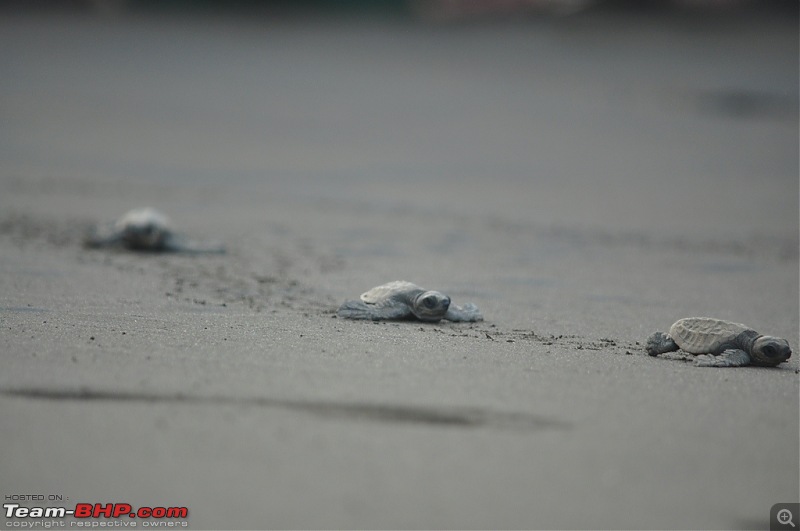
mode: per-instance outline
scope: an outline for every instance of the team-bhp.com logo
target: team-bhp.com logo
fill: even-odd
[[[25,507],[15,503],[5,503],[3,506],[6,518],[11,519],[62,519],[69,516],[79,520],[69,521],[70,527],[98,527],[98,519],[122,519],[126,517],[133,519],[148,519],[141,522],[142,527],[161,527],[170,521],[169,527],[182,526],[187,526],[188,507],[140,507],[134,509],[132,505],[127,503],[109,503],[103,504],[77,503],[74,508],[58,507]],[[135,521],[129,523],[132,528],[136,525]],[[65,522],[61,522],[59,526],[64,526]],[[184,521],[175,522],[176,518]]]

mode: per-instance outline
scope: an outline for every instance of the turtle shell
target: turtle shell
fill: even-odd
[[[170,230],[171,222],[167,216],[152,208],[147,207],[132,210],[128,212],[116,221],[115,225],[117,229],[121,231],[128,230],[140,230],[148,226],[156,227],[161,230]]]
[[[404,281],[394,281],[383,285],[375,287],[364,293],[360,297],[362,301],[368,304],[377,304],[390,298],[407,303],[410,303],[413,296],[423,292],[422,288],[410,282]]]
[[[678,346],[686,352],[694,354],[719,354],[727,348],[738,348],[734,343],[735,339],[742,333],[751,329],[745,325],[717,319],[700,317],[683,318],[674,323],[670,329],[669,334]]]

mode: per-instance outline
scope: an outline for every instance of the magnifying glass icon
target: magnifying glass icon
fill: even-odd
[[[782,525],[791,525],[792,529],[796,527],[792,520],[793,516],[791,512],[787,509],[781,509],[777,514],[777,518],[778,522]]]

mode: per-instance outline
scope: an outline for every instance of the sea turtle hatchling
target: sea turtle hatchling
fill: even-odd
[[[668,334],[658,331],[649,337],[646,344],[646,350],[650,356],[680,350],[696,355],[694,364],[698,366],[733,367],[752,365],[773,367],[788,360],[792,354],[789,344],[785,339],[762,335],[742,324],[705,317],[693,317],[679,320],[672,325]]]
[[[222,246],[199,244],[173,232],[169,218],[157,210],[148,207],[130,210],[111,225],[94,228],[85,240],[85,247],[92,248],[119,247],[134,251],[147,252],[223,253],[225,252]]]
[[[461,307],[451,304],[451,298],[437,291],[428,291],[410,282],[402,281],[394,281],[371,289],[360,296],[360,300],[349,300],[342,304],[337,313],[340,317],[352,319],[379,320],[394,320],[415,318],[427,322],[437,322],[441,320],[472,322],[483,320],[483,316],[475,304],[468,303]]]

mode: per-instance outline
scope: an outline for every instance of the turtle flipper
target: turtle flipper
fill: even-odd
[[[667,334],[663,332],[656,332],[647,339],[645,349],[650,356],[656,356],[659,354],[680,350],[678,346],[672,338]]]
[[[454,322],[470,322],[483,321],[483,316],[478,307],[472,303],[467,303],[462,307],[456,306],[451,304],[444,316],[444,319]]]
[[[694,366],[711,367],[739,367],[749,365],[751,361],[750,357],[745,351],[737,349],[729,349],[716,356],[709,354],[698,355],[695,359]]]
[[[360,300],[349,300],[342,304],[337,312],[338,317],[361,320],[389,320],[406,319],[413,315],[408,305],[394,301],[390,299],[380,304],[367,304]]]
[[[84,247],[92,249],[117,246],[122,244],[121,233],[111,224],[92,228],[85,237],[83,243]]]
[[[195,241],[178,234],[170,233],[163,243],[162,251],[169,252],[191,254],[223,254],[227,251],[224,246],[220,244],[212,244]]]

